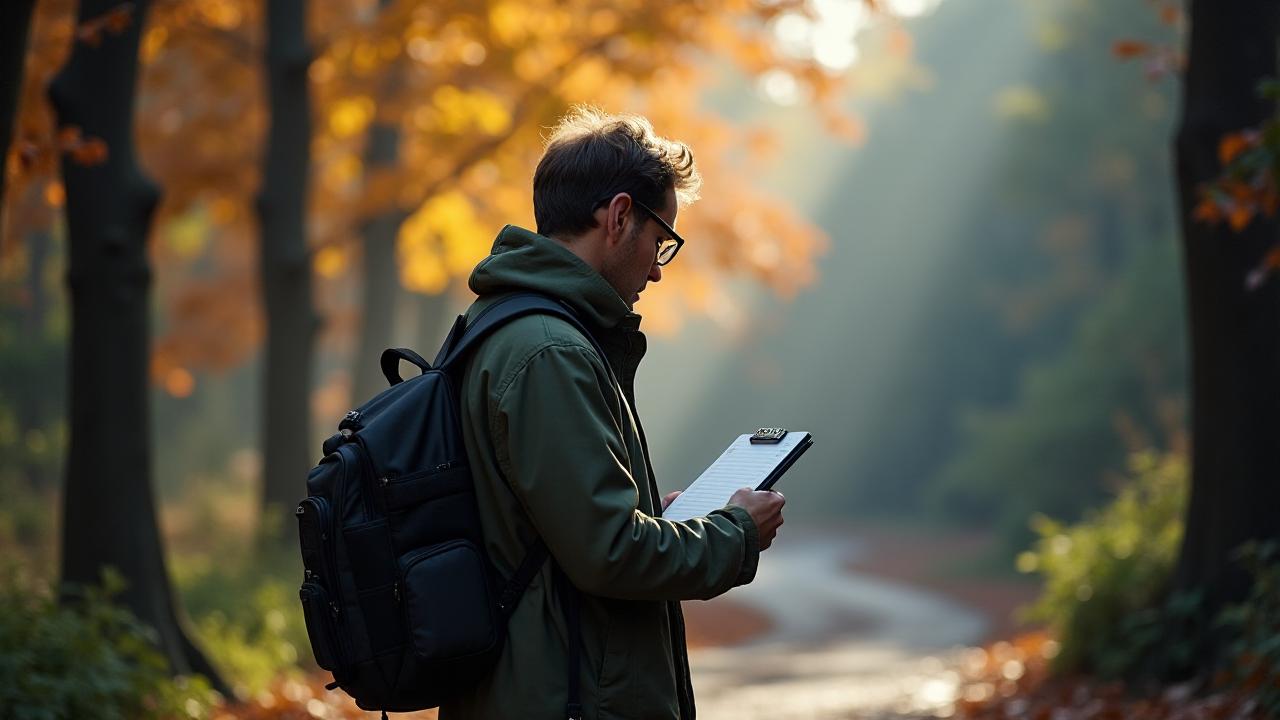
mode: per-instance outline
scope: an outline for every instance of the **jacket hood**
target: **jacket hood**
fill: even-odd
[[[479,263],[470,275],[469,286],[480,298],[517,291],[536,291],[567,302],[584,320],[602,328],[612,328],[632,313],[620,295],[600,274],[567,248],[554,240],[517,226],[508,225],[497,235],[490,255]]]

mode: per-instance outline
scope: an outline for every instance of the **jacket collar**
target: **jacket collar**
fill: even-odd
[[[480,298],[529,289],[567,302],[583,320],[599,328],[610,329],[623,325],[636,330],[640,317],[632,312],[618,293],[597,271],[557,241],[517,226],[508,225],[497,235],[490,255],[479,263],[470,275],[469,286]]]

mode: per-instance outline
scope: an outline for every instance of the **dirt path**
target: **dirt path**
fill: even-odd
[[[953,700],[959,677],[951,670],[962,647],[985,641],[995,625],[996,614],[969,606],[942,587],[912,581],[911,572],[925,578],[928,574],[907,560],[945,551],[951,539],[934,536],[932,549],[925,544],[910,545],[879,534],[860,536],[837,530],[792,531],[763,557],[759,573],[753,584],[730,592],[723,601],[691,604],[689,615],[695,638],[703,618],[714,615],[752,619],[756,633],[733,644],[695,648],[690,652],[700,717],[709,719],[790,718],[875,718],[943,713]]]

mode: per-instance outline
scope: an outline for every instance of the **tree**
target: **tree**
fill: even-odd
[[[380,370],[378,357],[381,349],[392,344],[394,316],[400,288],[395,260],[395,245],[400,225],[409,216],[405,210],[394,206],[375,210],[360,223],[363,253],[361,288],[363,309],[361,328],[354,365],[353,402],[361,402],[385,387],[386,382]],[[401,127],[395,118],[374,118],[368,130],[363,160],[365,171],[372,176],[395,171],[401,139]],[[403,64],[408,58],[399,55],[385,70],[376,93],[376,104],[384,109],[398,93],[403,82]],[[380,12],[390,7],[390,0],[379,0]]]
[[[309,415],[314,340],[319,324],[312,301],[311,260],[308,246],[306,216],[311,156],[311,106],[308,76],[311,54],[306,35],[304,0],[274,0],[266,6],[266,71],[270,123],[267,136],[261,185],[257,199],[261,284],[267,328],[263,362],[263,436],[262,530],[269,535],[283,536],[297,500],[304,492],[303,480],[312,454]]]
[[[97,584],[105,567],[114,567],[129,582],[119,599],[156,632],[158,644],[174,673],[203,673],[225,690],[216,673],[185,632],[170,589],[156,518],[151,481],[151,439],[148,407],[149,291],[151,276],[145,245],[159,192],[137,167],[132,137],[138,46],[147,7],[145,0],[122,4],[114,0],[81,0],[77,18],[81,31],[67,62],[48,88],[61,134],[83,138],[84,150],[63,157],[62,172],[67,194],[66,215],[70,253],[67,277],[71,298],[70,437],[64,494],[62,580],[69,585]]]
[[[167,190],[156,214],[159,332],[149,363],[154,384],[176,398],[203,391],[198,375],[240,366],[264,345],[263,318],[252,297],[273,308],[276,281],[259,282],[258,273],[273,272],[257,239],[295,241],[289,253],[271,255],[291,263],[290,320],[270,316],[277,327],[297,321],[297,331],[283,356],[291,389],[288,413],[262,410],[272,418],[255,436],[267,438],[281,422],[304,438],[302,444],[266,439],[263,450],[284,459],[265,461],[263,498],[292,505],[319,441],[305,430],[313,405],[330,422],[347,404],[350,357],[363,320],[359,276],[352,272],[366,234],[386,237],[394,223],[394,277],[375,277],[368,287],[403,288],[425,298],[458,286],[505,222],[529,222],[528,177],[542,145],[541,134],[574,101],[648,113],[664,133],[691,141],[713,194],[680,222],[698,242],[683,252],[680,272],[667,275],[668,295],[646,310],[648,329],[671,329],[686,314],[706,314],[733,323],[736,309],[724,286],[731,276],[747,276],[786,296],[811,280],[825,239],[817,229],[755,183],[769,163],[770,137],[757,129],[739,127],[705,110],[701,94],[719,80],[717,59],[728,58],[749,76],[779,82],[828,119],[835,134],[856,139],[861,129],[842,107],[847,82],[883,87],[909,65],[910,44],[889,14],[879,15],[854,71],[817,62],[813,53],[780,48],[772,30],[777,20],[811,18],[817,11],[801,2],[749,5],[723,0],[705,5],[620,6],[599,0],[573,4],[490,2],[328,2],[307,5],[308,33],[302,35],[302,8],[268,7],[295,18],[293,87],[309,86],[314,110],[308,194],[286,178],[276,148],[289,141],[291,178],[298,179],[306,132],[273,141],[268,99],[258,88],[275,83],[258,61],[269,44],[265,6],[247,0],[157,4],[142,38],[138,150],[143,165]],[[24,175],[11,208],[24,216],[20,238],[49,225],[47,208],[56,204],[60,188],[38,167]],[[36,105],[25,105],[18,140],[43,157],[58,144]],[[40,30],[66,10],[65,1],[40,4],[34,37],[41,49],[53,33]],[[300,290],[304,266],[314,270],[314,307],[305,308]],[[398,136],[393,160],[382,150],[393,129]],[[310,363],[323,372],[309,398]],[[274,368],[282,352],[267,349],[267,364]],[[270,379],[263,387],[264,404],[277,383]],[[265,227],[289,219],[280,233]],[[33,48],[28,65],[45,57]]]
[[[1263,0],[1226,4],[1192,0],[1182,116],[1175,143],[1191,360],[1192,485],[1184,539],[1176,573],[1177,587],[1205,591],[1208,612],[1245,597],[1250,581],[1230,555],[1243,541],[1280,538],[1280,456],[1275,450],[1280,427],[1280,283],[1272,281],[1251,290],[1246,279],[1279,240],[1280,226],[1274,216],[1259,216],[1235,233],[1227,225],[1203,223],[1196,215],[1204,185],[1215,179],[1220,171],[1219,142],[1226,135],[1260,124],[1275,112],[1274,103],[1256,94],[1260,81],[1276,75],[1280,6]]]
[[[507,222],[523,222],[529,211],[528,192],[509,187],[514,177],[526,176],[541,149],[541,132],[571,103],[584,101],[649,110],[668,132],[694,140],[704,168],[713,168],[758,138],[705,115],[690,123],[689,109],[697,105],[695,90],[705,79],[681,67],[680,49],[729,52],[753,73],[789,68],[826,103],[832,98],[836,80],[813,62],[784,58],[769,45],[766,21],[782,11],[723,7],[655,13],[618,10],[607,4],[569,7],[545,2],[529,8],[507,3],[438,5],[384,2],[370,21],[355,24],[338,14],[318,20],[318,36],[329,38],[311,68],[317,103],[316,204],[327,219],[318,221],[316,267],[326,277],[343,279],[354,244],[362,243],[363,265],[358,288],[363,304],[349,310],[360,337],[355,347],[354,402],[371,395],[382,384],[373,359],[390,341],[399,283],[420,294],[437,295],[461,280],[487,251],[496,228]],[[717,269],[735,266],[780,287],[795,287],[813,274],[808,264],[820,242],[815,231],[734,177],[719,188],[734,204],[709,203],[708,243],[682,295],[705,308],[729,305],[717,292]],[[773,247],[744,252],[725,251],[733,241]],[[662,109],[645,107],[644,96],[663,91]],[[265,482],[293,482],[292,476],[267,473]],[[659,311],[657,321],[681,315],[669,306]],[[575,32],[565,32],[584,16],[593,21]],[[432,317],[439,311],[427,305],[420,314]],[[340,297],[347,293],[326,291],[320,295]]]

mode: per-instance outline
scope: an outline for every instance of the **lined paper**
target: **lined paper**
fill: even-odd
[[[661,515],[665,519],[680,521],[702,516],[725,506],[734,492],[745,487],[756,489],[808,434],[802,431],[790,431],[778,444],[754,444],[749,443],[750,434],[741,435],[729,445],[719,458],[700,475]]]

